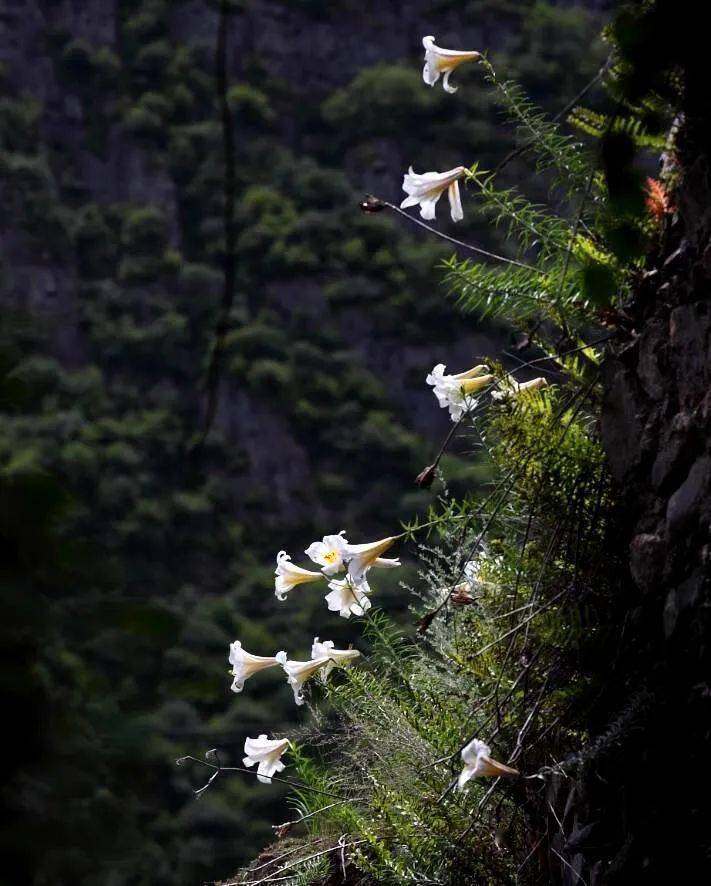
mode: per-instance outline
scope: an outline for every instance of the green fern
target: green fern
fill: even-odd
[[[443,263],[446,270],[444,283],[454,295],[457,305],[464,311],[493,319],[504,319],[524,328],[530,321],[545,319],[552,321],[558,327],[564,324],[570,327],[582,325],[589,318],[589,309],[580,292],[579,283],[574,274],[561,262],[546,273],[518,268],[498,268],[468,260],[461,260],[453,257]]]
[[[600,138],[607,133],[624,133],[632,139],[638,149],[646,149],[659,152],[664,151],[666,137],[650,132],[642,120],[637,116],[623,116],[617,115],[613,117],[582,107],[576,107],[568,118],[568,122],[578,130],[594,138]]]
[[[582,193],[589,189],[594,167],[580,143],[562,133],[559,124],[549,119],[547,115],[530,100],[520,85],[511,80],[505,81],[499,80],[493,68],[488,62],[484,62],[488,80],[496,91],[497,98],[508,120],[516,126],[519,139],[526,144],[537,159],[537,171],[553,170],[554,183],[569,194]]]
[[[467,181],[473,183],[479,191],[476,204],[479,214],[492,219],[495,225],[503,227],[508,240],[513,239],[521,255],[533,247],[544,256],[556,250],[564,249],[571,237],[571,229],[569,223],[551,213],[547,208],[530,202],[514,188],[501,190],[495,186],[495,174],[482,170],[475,164],[467,171]]]

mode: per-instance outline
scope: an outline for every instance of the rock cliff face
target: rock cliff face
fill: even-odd
[[[709,647],[711,600],[711,149],[708,99],[689,65],[685,113],[674,160],[683,179],[659,247],[640,279],[633,304],[627,306],[626,340],[607,362],[601,432],[621,504],[616,528],[622,561],[627,563],[610,602],[609,626],[618,626],[605,668],[605,686],[590,718],[597,739],[573,780],[559,779],[553,792],[561,825],[553,847],[567,860],[559,875],[563,883],[656,883],[682,872],[708,870],[710,804],[701,773],[707,772],[711,696]]]
[[[183,259],[220,265],[186,227],[186,185],[178,181],[164,149],[156,149],[160,131],[147,140],[145,132],[127,124],[129,105],[143,92],[154,98],[162,89],[160,69],[167,64],[158,37],[176,54],[189,50],[208,94],[212,85],[220,4],[194,0],[166,5],[165,33],[152,34],[150,21],[141,25],[142,6],[101,0],[44,2],[6,2],[0,23],[0,54],[7,93],[39,104],[36,148],[46,166],[48,196],[70,229],[82,207],[149,206],[161,211],[168,224],[164,246]],[[280,112],[270,132],[299,156],[323,156],[322,132],[313,133],[307,115],[318,115],[319,102],[371,64],[396,62],[417,55],[421,35],[432,32],[464,44],[495,45],[522,19],[519,11],[507,20],[489,8],[482,17],[465,16],[455,3],[436,10],[431,3],[290,3],[261,1],[234,5],[227,30],[229,84],[254,79],[253,70],[292,96],[294,114]],[[295,312],[334,323],[360,360],[384,379],[391,405],[405,426],[427,436],[439,436],[447,426],[444,417],[432,410],[422,380],[430,365],[447,355],[451,364],[469,364],[472,354],[497,353],[508,337],[490,330],[478,335],[463,326],[439,346],[422,342],[403,346],[397,337],[384,335],[364,310],[334,311],[323,291],[335,275],[328,269],[307,275],[300,271],[265,284],[265,306],[277,310],[287,326]],[[81,367],[90,360],[86,330],[87,297],[80,253],[71,242],[53,249],[23,232],[17,221],[24,211],[7,182],[0,185],[3,202],[16,211],[3,217],[3,302],[33,315],[50,332],[51,349],[65,367]],[[223,379],[216,428],[245,452],[248,462],[235,503],[256,490],[270,494],[284,519],[303,519],[295,503],[312,469],[308,452],[283,421],[242,385]],[[343,160],[356,193],[377,189],[386,198],[397,199],[401,169],[411,161],[390,137],[373,141],[366,160],[356,151],[346,151]],[[223,169],[218,137],[207,145],[214,158],[199,157],[219,194]],[[219,120],[210,107],[215,97],[202,95],[203,110],[185,121],[187,125]],[[132,298],[148,304],[156,283],[131,282]],[[239,151],[256,136],[236,115],[236,137]],[[197,355],[188,403],[199,394],[201,355]],[[285,458],[279,466],[265,455],[277,440]],[[183,397],[186,388],[166,377],[166,389]],[[167,293],[183,284],[162,280],[156,282]],[[94,58],[82,68],[92,53],[104,53],[102,68]],[[216,215],[206,202],[196,213]],[[209,291],[198,296],[212,305]],[[111,85],[99,85],[104,74]]]

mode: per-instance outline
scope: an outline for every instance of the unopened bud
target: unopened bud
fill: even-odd
[[[434,465],[429,465],[419,474],[417,476],[414,482],[419,488],[427,489],[431,487],[436,475],[436,466]]]
[[[385,208],[385,204],[378,198],[371,195],[367,195],[364,201],[359,205],[362,211],[370,213],[380,212]]]
[[[461,608],[476,603],[476,598],[470,593],[468,583],[464,582],[456,586],[450,596],[450,600],[453,606],[457,608]]]
[[[278,840],[279,839],[283,839],[290,831],[294,822],[288,821],[281,824],[272,826],[273,829]]]

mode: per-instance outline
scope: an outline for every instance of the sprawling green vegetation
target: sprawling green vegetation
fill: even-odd
[[[476,157],[481,169],[493,168],[514,141],[502,133],[492,91],[480,72],[469,73],[456,101],[421,84],[418,44],[409,59],[391,58],[308,91],[251,56],[231,76],[226,97],[235,129],[235,298],[225,339],[218,416],[202,447],[193,445],[205,422],[205,379],[223,294],[225,170],[213,44],[177,42],[173,29],[182,5],[153,0],[120,4],[119,42],[96,46],[59,27],[47,34],[46,60],[73,113],[73,125],[6,74],[0,106],[0,165],[10,246],[3,260],[3,385],[0,463],[3,505],[4,585],[20,601],[8,631],[17,645],[17,682],[32,688],[39,736],[5,795],[16,825],[7,832],[7,846],[31,883],[186,883],[229,874],[270,838],[270,822],[282,820],[284,789],[234,777],[195,801],[196,772],[174,767],[175,757],[217,746],[234,762],[246,737],[294,723],[290,690],[270,671],[236,701],[228,694],[227,645],[238,636],[250,651],[305,653],[314,633],[347,643],[350,632],[326,613],[321,594],[304,594],[297,605],[279,606],[272,592],[272,557],[281,546],[297,552],[326,527],[362,536],[391,531],[445,491],[441,480],[430,494],[411,483],[434,448],[418,434],[411,413],[435,356],[485,321],[477,269],[449,261],[472,319],[453,313],[437,284],[450,250],[441,242],[415,238],[394,218],[357,213],[364,183],[395,200],[405,167],[439,168]],[[589,46],[598,24],[584,11],[523,2],[468,4],[460,22],[485,21],[500,43],[490,51],[497,68],[522,81],[528,95],[556,110],[598,69],[601,54]],[[486,177],[472,172],[467,218],[458,235],[515,254],[492,224],[493,196],[476,219],[469,209],[488,187]],[[498,458],[491,462],[447,459],[448,496],[481,491]],[[406,625],[410,621],[399,579],[416,583],[413,568],[381,579],[380,602]],[[543,200],[551,183],[520,158],[507,166],[504,188],[526,175],[530,199]],[[333,710],[359,709],[375,673],[335,686]],[[420,676],[422,697],[408,697],[398,718],[412,718],[446,675],[437,668]],[[454,751],[451,712],[424,726],[428,746]],[[327,4],[303,4],[303,15],[335,25]],[[486,622],[460,649],[465,658],[492,633]],[[131,161],[120,181],[96,181],[118,175],[101,165],[121,157]],[[481,676],[479,663],[464,670],[465,696]],[[374,643],[388,639],[373,618]],[[391,679],[412,682],[409,669]],[[501,614],[492,600],[487,619]],[[574,433],[566,443],[585,447]]]
[[[521,367],[539,366],[550,378],[519,387],[505,369],[490,359],[489,389],[455,423],[455,430],[482,447],[476,458],[490,467],[492,482],[474,494],[453,494],[445,487],[426,513],[406,525],[404,537],[417,546],[418,573],[410,588],[417,631],[412,637],[383,609],[363,612],[357,647],[366,655],[322,678],[322,702],[310,724],[290,732],[297,815],[278,830],[281,840],[229,882],[235,884],[278,882],[323,884],[335,876],[352,883],[449,884],[542,882],[549,853],[555,854],[550,819],[563,831],[554,805],[553,780],[576,772],[617,740],[621,724],[612,722],[603,735],[588,735],[585,716],[604,687],[593,656],[618,641],[622,627],[604,616],[622,562],[611,524],[615,495],[597,436],[602,345],[613,336],[611,317],[622,307],[650,249],[658,243],[667,180],[649,187],[635,163],[640,149],[660,146],[659,132],[673,115],[659,95],[649,95],[646,106],[619,99],[611,115],[578,109],[573,119],[599,141],[586,150],[539,110],[514,81],[501,81],[488,61],[483,61],[494,95],[522,136],[521,149],[550,174],[552,197],[545,206],[530,201],[523,189],[499,188],[496,174],[482,173],[477,165],[461,173],[477,190],[479,213],[501,225],[518,248],[485,263],[453,258],[446,263],[448,284],[465,310],[507,318],[547,353]],[[627,70],[612,54],[606,86],[617,97]],[[475,741],[485,763],[465,779]],[[488,370],[480,366],[457,384],[458,391]],[[656,123],[651,135],[646,126],[653,106]]]

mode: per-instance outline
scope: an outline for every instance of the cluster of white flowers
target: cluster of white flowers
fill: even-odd
[[[338,612],[347,619],[351,614],[362,615],[371,605],[368,595],[372,592],[365,576],[370,568],[392,568],[400,565],[400,560],[381,557],[396,541],[397,536],[388,537],[378,541],[360,544],[350,544],[345,537],[345,530],[337,534],[324,536],[322,541],[313,542],[304,553],[321,568],[320,572],[304,569],[292,563],[290,556],[281,550],[277,556],[275,593],[279,600],[285,600],[288,592],[296,585],[327,579],[329,591],[325,598],[329,610]],[[345,570],[345,575],[341,580],[333,577]]]
[[[452,421],[457,422],[467,413],[471,412],[478,403],[477,394],[497,380],[486,365],[478,365],[467,371],[456,374],[445,374],[446,366],[440,363],[434,366],[432,370],[426,377],[426,383],[431,385],[441,408],[448,408]],[[531,394],[547,385],[547,379],[540,377],[520,384],[511,379],[507,378],[497,383],[498,389],[491,392],[492,399],[499,402],[508,400],[521,394]]]
[[[329,592],[325,596],[328,609],[344,618],[363,615],[371,606],[371,589],[366,576],[371,568],[392,568],[400,565],[399,559],[389,559],[382,556],[400,536],[390,536],[374,542],[350,544],[342,531],[314,542],[305,550],[306,556],[320,568],[316,571],[297,566],[285,550],[276,555],[275,595],[282,602],[297,585],[326,581]],[[233,678],[232,691],[241,692],[247,679],[262,670],[278,666],[284,670],[297,706],[304,703],[303,686],[316,675],[324,682],[333,669],[350,666],[361,654],[355,649],[335,649],[333,641],[322,641],[315,636],[311,650],[311,658],[305,661],[289,659],[285,650],[271,656],[254,655],[245,651],[239,640],[231,644],[229,655]],[[412,166],[404,177],[403,188],[407,195],[400,208],[419,205],[422,219],[434,220],[438,200],[447,190],[452,221],[458,222],[463,218],[459,181],[467,172],[463,165],[444,172],[415,173]],[[437,364],[427,378],[442,408],[449,408],[451,419],[457,421],[477,404],[476,395],[495,381],[487,366],[479,365],[459,374],[447,375],[443,364]],[[453,94],[457,88],[449,84],[450,76],[461,64],[482,58],[480,52],[449,50],[436,46],[434,36],[425,36],[422,42],[425,49],[424,82],[433,87],[442,75],[443,90]],[[245,740],[243,762],[246,767],[256,766],[259,781],[270,783],[273,775],[286,767],[280,758],[290,745],[289,739],[270,739],[264,734]],[[483,775],[518,775],[516,771],[491,759],[489,746],[475,739],[462,750],[463,770],[457,781],[460,789],[473,777]],[[491,394],[495,400],[504,400],[525,390],[536,389],[545,384],[544,378],[519,385],[512,381]],[[457,588],[472,590],[476,580],[476,563],[468,563],[465,572],[465,582]]]
[[[329,592],[325,597],[328,609],[348,618],[352,615],[363,615],[371,605],[369,597],[371,589],[366,576],[371,568],[393,568],[400,565],[400,560],[381,557],[394,543],[399,536],[392,536],[374,542],[350,544],[342,531],[337,534],[325,535],[322,540],[313,542],[305,551],[310,560],[321,567],[319,571],[305,569],[293,563],[289,554],[282,550],[276,555],[275,594],[280,601],[285,601],[289,592],[298,585],[324,580],[328,583]],[[304,704],[303,686],[316,675],[324,682],[333,669],[347,667],[361,655],[356,649],[336,649],[333,640],[322,641],[315,636],[311,650],[311,658],[305,661],[290,659],[284,650],[272,656],[255,655],[246,651],[239,640],[231,644],[229,654],[233,679],[231,690],[237,693],[242,691],[246,680],[258,672],[273,667],[281,667],[285,673],[297,705]],[[281,758],[290,745],[289,739],[269,739],[265,734],[255,738],[246,738],[244,748],[244,765],[250,767],[258,763],[257,776],[260,781],[270,784],[272,776],[286,768]],[[333,577],[343,572],[343,578]]]

